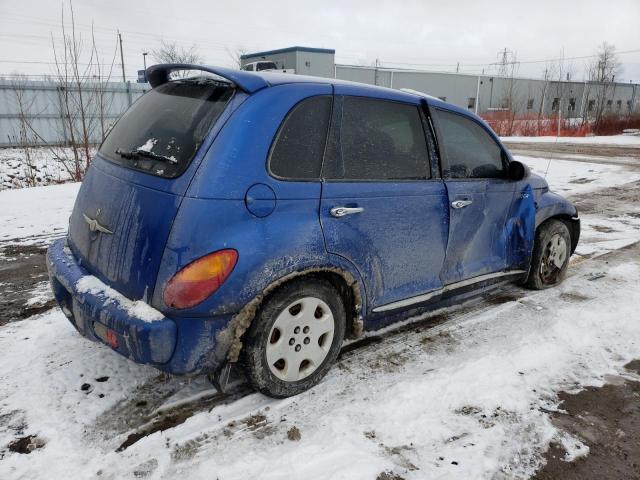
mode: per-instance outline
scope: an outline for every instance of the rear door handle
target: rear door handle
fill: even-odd
[[[471,200],[456,200],[451,203],[451,206],[456,209],[458,209],[463,208],[472,204],[474,202]]]
[[[340,218],[349,215],[360,213],[364,211],[364,208],[360,207],[347,207],[340,206],[331,208],[330,213],[333,217]]]

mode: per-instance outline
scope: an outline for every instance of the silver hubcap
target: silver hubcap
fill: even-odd
[[[558,234],[554,234],[547,244],[545,249],[540,267],[540,272],[542,280],[547,284],[551,284],[555,282],[567,259],[567,244],[564,238]]]
[[[334,334],[334,317],[328,305],[320,299],[312,297],[305,297],[290,304],[279,314],[270,332],[266,349],[267,362],[272,373],[280,379],[289,382],[295,382],[308,376],[316,370],[324,361],[330,350]]]
[[[549,249],[549,261],[553,263],[557,268],[562,268],[566,259],[566,242],[562,236],[555,234],[551,239]]]

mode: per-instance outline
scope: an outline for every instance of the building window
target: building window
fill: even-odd
[[[588,112],[592,112],[594,110],[595,106],[595,100],[592,99],[588,101],[588,109],[587,107]]]
[[[560,98],[559,97],[555,97],[553,100],[552,105],[552,111],[558,111],[559,107]]]
[[[569,99],[568,111],[573,112],[571,111],[575,111],[576,107],[576,98],[573,98],[573,97]]]
[[[534,99],[528,99],[527,104],[527,109],[529,110],[533,109],[534,103]]]
[[[622,100],[617,100],[616,104],[616,108],[619,112],[622,108]]]
[[[444,102],[446,102],[447,97],[445,96],[440,96],[442,97],[438,97],[438,99]]]
[[[606,105],[607,110],[611,110],[612,108],[612,100],[607,100]]]
[[[311,64],[310,61],[306,60],[308,61],[305,61],[305,65],[306,67],[310,67]]]
[[[472,97],[469,97],[468,100],[468,109],[471,110],[475,109],[476,98]]]

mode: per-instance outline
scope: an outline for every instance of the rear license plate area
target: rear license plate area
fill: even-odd
[[[95,322],[93,324],[93,329],[96,336],[97,337],[112,348],[117,349],[120,343],[119,336],[116,332],[110,329],[99,323]]]

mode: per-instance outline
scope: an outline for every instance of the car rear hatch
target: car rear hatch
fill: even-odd
[[[70,221],[68,243],[83,267],[129,299],[149,301],[152,297],[156,278],[173,221],[189,184],[217,131],[238,102],[238,83],[200,74],[196,77],[184,78],[179,72],[171,79],[169,67],[180,70],[174,65],[166,68],[152,67],[147,71],[155,88],[144,95],[122,116],[102,144],[83,182]]]

